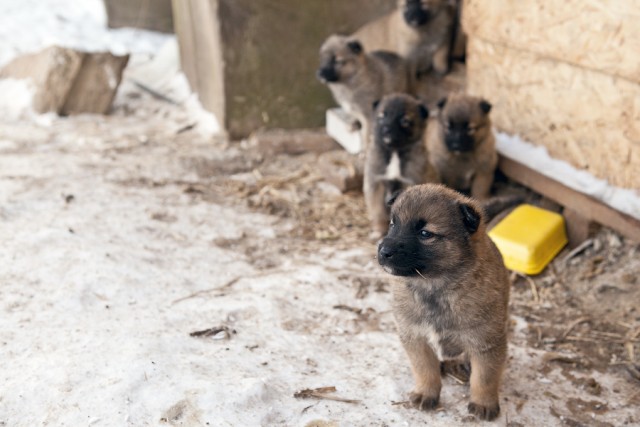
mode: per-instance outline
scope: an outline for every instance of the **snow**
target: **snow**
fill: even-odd
[[[32,53],[52,45],[74,48],[83,51],[109,51],[115,54],[130,54],[131,58],[123,79],[132,79],[169,97],[186,108],[193,120],[192,124],[203,135],[213,136],[220,133],[221,129],[216,117],[202,107],[196,94],[192,93],[185,75],[180,71],[178,46],[175,35],[165,34],[132,28],[112,29],[107,28],[107,18],[102,0],[0,0],[0,14],[3,18],[0,27],[0,67],[21,54]],[[0,81],[0,89],[3,96],[0,100],[0,114],[10,119],[25,118],[39,120],[31,109],[32,92],[26,80],[4,79]],[[110,79],[110,84],[115,85],[115,79]],[[128,86],[125,81],[122,86]]]
[[[33,89],[29,81],[16,79],[0,79],[0,92],[2,95],[0,98],[0,115],[6,119],[11,120],[15,120],[24,115],[33,115],[32,109]]]
[[[612,207],[633,217],[640,219],[640,193],[635,190],[621,188],[610,185],[607,181],[596,177],[584,170],[580,170],[565,162],[551,157],[545,147],[534,145],[523,140],[519,137],[496,132],[496,148],[503,155],[524,164],[540,173],[561,183],[568,187],[593,197]]]
[[[56,45],[89,51],[110,51],[116,54],[137,53],[154,54],[172,36],[143,30],[128,28],[111,30],[106,27],[107,18],[102,0],[0,0],[0,14],[2,21],[0,28],[0,66],[21,54],[35,52],[47,46]]]

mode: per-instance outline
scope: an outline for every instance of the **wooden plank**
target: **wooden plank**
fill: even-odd
[[[504,156],[500,156],[499,167],[506,176],[557,202],[565,207],[575,211],[585,218],[609,227],[635,241],[640,243],[640,220],[618,211],[594,198],[572,189],[522,164]]]
[[[181,66],[188,80],[192,90],[198,94],[199,100],[203,107],[214,114],[220,124],[226,127],[226,90],[224,78],[225,66],[222,56],[223,47],[221,37],[219,11],[219,0],[173,0],[174,25],[180,48],[180,54]]]

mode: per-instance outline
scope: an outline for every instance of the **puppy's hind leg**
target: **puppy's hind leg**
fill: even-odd
[[[423,410],[430,410],[434,409],[438,406],[441,388],[440,363],[437,357],[425,339],[413,338],[415,339],[403,339],[403,345],[409,357],[415,381],[415,389],[410,395],[410,400],[413,405]]]

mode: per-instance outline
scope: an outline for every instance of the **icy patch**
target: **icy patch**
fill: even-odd
[[[611,186],[606,180],[599,179],[586,171],[577,169],[566,162],[551,157],[545,147],[534,145],[524,141],[520,137],[508,135],[500,132],[496,132],[496,146],[499,153],[509,158],[524,164],[542,174],[559,182],[568,187],[592,197],[606,204],[619,211],[640,219],[640,195],[638,191]]]

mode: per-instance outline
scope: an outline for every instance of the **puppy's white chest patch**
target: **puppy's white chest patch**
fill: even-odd
[[[424,332],[429,343],[440,361],[444,359],[441,345],[440,344],[440,335],[432,328],[425,325]]]
[[[412,328],[412,334],[419,337],[427,340],[430,346],[434,352],[440,360],[444,360],[442,349],[440,343],[440,335],[436,332],[434,328],[427,324],[423,324],[419,325],[414,325]]]
[[[385,174],[385,179],[390,180],[398,179],[402,178],[401,165],[400,159],[397,151],[393,151],[388,165],[387,166]]]

